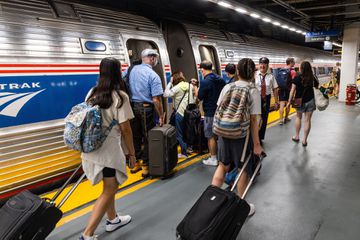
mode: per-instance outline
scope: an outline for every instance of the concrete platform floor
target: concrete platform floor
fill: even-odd
[[[332,101],[330,106],[325,112],[314,112],[313,123],[307,148],[290,140],[294,132],[294,119],[289,124],[282,126],[277,125],[268,129],[265,144],[265,149],[268,155],[264,162],[260,177],[247,196],[247,200],[255,204],[257,213],[247,220],[237,240],[360,240],[360,106],[350,107],[336,101]],[[100,239],[139,240],[170,240],[175,239],[175,229],[177,225],[205,188],[209,185],[215,168],[197,163],[180,172],[170,180],[158,181],[144,188],[117,200],[117,208],[122,212],[132,215],[133,221],[128,225],[112,233],[106,233],[103,224],[96,231]],[[87,222],[89,213],[56,229],[48,239],[52,240],[67,239],[77,239]]]

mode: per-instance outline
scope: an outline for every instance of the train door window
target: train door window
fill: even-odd
[[[323,67],[319,67],[318,70],[319,71],[318,74],[320,75],[325,74],[325,68]]]
[[[220,66],[218,58],[216,51],[216,49],[212,46],[200,45],[199,48],[200,53],[201,61],[207,60],[212,62],[213,64],[213,71],[220,75],[221,74],[220,70]]]
[[[134,61],[141,61],[141,52],[145,49],[156,49],[159,53],[159,49],[155,43],[151,41],[142,40],[134,39],[129,39],[126,44],[127,46],[130,61],[131,65]],[[152,69],[160,76],[163,84],[163,87],[165,87],[164,82],[164,76],[162,64],[161,59],[161,55],[159,58],[159,64]]]
[[[333,71],[333,67],[328,67],[328,72],[330,75]]]

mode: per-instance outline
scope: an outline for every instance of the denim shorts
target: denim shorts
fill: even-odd
[[[213,117],[205,117],[204,120],[204,135],[207,139],[211,138],[215,136],[213,132]]]
[[[313,99],[305,103],[302,103],[302,104],[300,108],[296,108],[296,111],[300,113],[308,112],[312,112],[316,110],[316,107],[315,100],[313,97]]]

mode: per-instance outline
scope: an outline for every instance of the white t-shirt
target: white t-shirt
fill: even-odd
[[[234,85],[241,87],[253,86],[250,89],[249,103],[250,105],[250,114],[253,115],[257,115],[261,114],[261,99],[260,94],[258,90],[253,84],[242,80],[238,80],[233,83],[232,84],[236,84]],[[217,104],[219,106],[226,92],[230,89],[231,85],[231,84],[229,84],[227,84],[222,90],[219,96]]]
[[[272,73],[266,73],[265,79],[266,87],[266,95],[271,95],[273,89],[278,88],[278,85],[276,80]],[[261,81],[263,77],[260,71],[257,71],[255,77],[255,84],[261,95]]]

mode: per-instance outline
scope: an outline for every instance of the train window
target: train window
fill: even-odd
[[[77,14],[74,9],[73,5],[66,3],[59,2],[53,1],[51,4],[58,18],[73,19],[75,19],[79,20],[79,18]]]
[[[200,53],[201,61],[207,60],[212,62],[213,64],[213,71],[220,75],[221,74],[220,70],[220,66],[217,55],[216,50],[213,46],[210,46],[200,45],[199,48]]]
[[[318,74],[320,75],[321,74],[325,74],[325,68],[323,67],[318,67]]]
[[[110,54],[110,50],[109,47],[110,43],[107,41],[96,40],[84,39],[79,39],[81,40],[82,52],[85,54]]]
[[[328,67],[328,72],[330,75],[333,71],[333,67]]]

